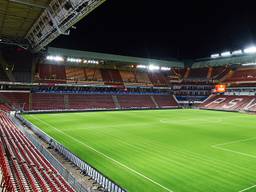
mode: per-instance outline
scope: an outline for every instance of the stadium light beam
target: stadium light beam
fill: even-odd
[[[221,57],[220,56],[220,54],[212,54],[211,57],[213,59]]]
[[[47,60],[60,62],[65,60],[64,59],[64,58],[60,56],[50,56],[50,55],[46,57]]]
[[[221,56],[224,57],[230,57],[231,56],[231,52],[229,51],[228,51],[221,53]]]
[[[149,65],[148,69],[151,71],[159,70],[161,68],[158,66],[154,65],[150,64],[152,65]]]
[[[256,64],[256,63],[244,63],[246,64],[242,64],[242,66],[255,66]]]
[[[241,50],[236,50],[232,52],[232,55],[239,55],[243,54],[243,51]]]
[[[148,68],[147,67],[146,65],[137,65],[137,68],[144,69]]]
[[[169,67],[161,67],[161,70],[164,71],[170,71],[172,69]]]
[[[245,49],[244,48],[244,53],[249,54],[251,54],[256,53],[256,47],[254,46],[250,47],[249,47]]]
[[[82,59],[76,58],[69,58],[71,57],[67,58],[67,62],[77,63],[81,63],[82,61]]]

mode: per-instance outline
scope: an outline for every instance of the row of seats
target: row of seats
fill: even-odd
[[[225,81],[230,82],[237,82],[252,81],[256,81],[256,72],[255,68],[242,68],[235,70],[231,76]]]
[[[18,92],[16,93],[12,93],[2,93],[1,96],[8,100],[10,104],[13,104],[16,109],[20,109],[29,110],[29,104],[30,106],[30,110],[37,110],[74,109],[115,109],[116,107],[127,108],[152,108],[161,107],[159,108],[175,107],[178,105],[174,99],[172,95],[156,95],[152,96],[146,95],[116,95],[116,101],[113,95],[97,94],[99,95],[79,94],[59,94],[37,93],[22,93]]]
[[[256,96],[242,96],[218,95],[211,95],[206,101],[199,106],[202,108],[207,109],[211,109],[235,111],[247,111],[256,112]]]
[[[56,65],[39,64],[37,67],[36,77],[35,80],[39,80],[41,82],[72,82],[95,81],[102,81],[108,84],[111,83],[117,84],[115,83],[147,83],[145,84],[151,83],[156,86],[164,86],[169,85],[170,81],[175,80],[188,79],[203,80],[212,79],[219,80],[226,76],[229,72],[231,70],[229,66],[214,67],[196,68],[192,68],[176,69],[174,68],[167,72],[163,71],[145,72],[147,71],[133,71],[135,70],[127,71],[121,71],[114,69],[98,69],[66,66]],[[255,76],[254,72],[245,72],[238,73],[239,79],[246,75],[249,77]],[[255,69],[249,69],[252,71],[256,71]]]
[[[18,191],[25,192],[29,191],[38,192],[46,192],[50,191],[55,192],[74,192],[73,188],[69,185],[53,166],[48,162],[36,148],[24,135],[8,117],[5,113],[1,112],[0,115],[0,160],[1,170],[3,174],[3,186],[6,191],[10,192],[14,192]]]

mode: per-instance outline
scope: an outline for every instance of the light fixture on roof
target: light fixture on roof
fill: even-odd
[[[164,71],[170,71],[172,69],[169,67],[161,67],[161,70]]]
[[[232,52],[232,55],[239,55],[243,54],[243,51],[241,50],[236,50]]]
[[[82,59],[78,58],[74,58],[68,57],[67,60],[67,62],[80,63],[82,62]]]
[[[148,69],[151,71],[159,70],[160,68],[160,67],[152,64],[150,65],[149,65]]]
[[[0,42],[2,42],[2,39],[0,39]]]
[[[147,67],[146,65],[137,65],[137,68],[144,69],[148,68]]]
[[[242,64],[242,66],[255,66],[256,64],[256,63],[244,63],[246,64]]]
[[[254,46],[250,47],[249,47],[245,49],[244,48],[244,53],[251,54],[256,53],[256,47]]]
[[[230,57],[231,56],[231,52],[229,51],[228,51],[221,53],[221,56],[224,57]]]
[[[216,59],[214,58],[219,58],[220,56],[220,54],[213,54],[212,53],[211,58]]]
[[[64,58],[60,56],[52,56],[50,55],[46,57],[47,60],[61,62],[59,61],[64,61]]]

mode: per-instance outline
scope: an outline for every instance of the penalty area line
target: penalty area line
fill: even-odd
[[[56,127],[38,118],[31,115],[30,115],[32,118],[41,122],[46,125],[51,127],[57,131],[68,137],[81,144],[95,152],[99,154],[107,159],[111,160],[112,161],[120,166],[125,168],[134,173],[149,181],[154,184],[169,192],[174,192],[174,191],[164,186],[150,178],[139,172],[118,161],[103,153],[94,148],[87,144],[71,136],[60,130]]]

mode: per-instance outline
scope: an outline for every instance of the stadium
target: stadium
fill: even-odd
[[[256,122],[256,47],[252,46],[211,54],[207,57],[188,61],[183,59],[159,59],[90,51],[63,47],[54,47],[51,43],[60,36],[67,36],[75,29],[75,25],[106,3],[105,0],[42,0],[38,1],[0,0],[0,169],[0,190],[10,192],[46,192],[50,191],[85,192],[189,192],[256,192]]]

